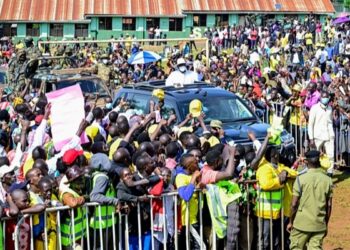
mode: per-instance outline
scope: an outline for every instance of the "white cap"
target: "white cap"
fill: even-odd
[[[186,64],[186,60],[185,62],[184,57],[183,59],[182,57],[177,60],[177,65],[185,65]]]

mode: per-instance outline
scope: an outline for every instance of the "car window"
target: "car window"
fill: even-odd
[[[150,96],[139,94],[135,94],[129,99],[128,97],[128,102],[130,103],[130,107],[134,109],[143,111],[144,115],[145,114],[149,113],[149,109],[148,111],[149,106]]]
[[[219,120],[223,122],[230,122],[234,121],[243,120],[255,119],[253,113],[244,105],[240,99],[236,98],[207,98],[202,100],[203,106],[203,111],[205,114],[205,121],[208,122],[214,119]],[[190,100],[180,103],[179,107],[183,117],[187,115],[189,111],[189,106]]]
[[[165,103],[161,110],[161,115],[163,119],[169,119],[170,115],[175,114],[176,116],[176,112],[175,105],[174,103],[165,101]]]

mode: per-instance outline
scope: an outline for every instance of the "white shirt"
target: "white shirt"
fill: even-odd
[[[198,74],[192,71],[187,70],[185,73],[181,73],[180,71],[176,70],[177,71],[173,71],[166,80],[166,86],[175,86],[179,85],[181,86],[189,84],[193,84],[194,82],[198,80]]]
[[[332,117],[332,108],[328,105],[325,109],[322,104],[319,102],[312,107],[310,111],[309,118],[308,128],[308,132],[310,140],[315,139],[327,141],[334,138],[333,124]]]

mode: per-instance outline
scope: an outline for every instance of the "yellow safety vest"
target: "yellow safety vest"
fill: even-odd
[[[273,218],[271,219],[276,219],[280,218],[280,213],[282,208],[283,200],[283,188],[278,190],[268,191],[258,190],[257,195],[256,211],[256,215],[261,218],[268,219]]]
[[[84,209],[80,207],[78,207],[74,209],[74,223],[72,223],[71,216],[66,216],[68,217],[63,218],[63,222],[61,224],[61,242],[63,246],[72,246],[73,242],[73,233],[74,233],[75,238],[75,242],[85,236],[86,222]],[[76,192],[69,188],[68,188],[63,192],[62,192],[60,196],[60,200],[63,201],[63,197],[64,193],[68,193],[72,194],[75,198],[80,197],[80,195],[76,193]],[[73,232],[73,228],[74,228],[74,232]]]
[[[111,226],[116,224],[116,219],[114,220],[114,224],[112,218],[113,218],[113,214],[115,214],[116,208],[115,206],[107,205],[96,206],[94,213],[94,216],[91,218],[90,223],[90,227],[96,229],[102,228],[103,229],[111,227]],[[106,193],[106,197],[114,198],[116,197],[116,193],[112,183],[109,183],[109,186]],[[93,186],[95,186],[96,182],[96,181],[99,177],[103,177],[108,178],[107,174],[102,173],[98,172],[100,173],[95,174],[93,178]]]

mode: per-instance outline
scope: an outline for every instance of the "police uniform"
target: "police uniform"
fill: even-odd
[[[290,236],[291,243],[290,248],[291,250],[304,249],[307,243],[308,244],[308,248],[313,250],[322,249],[322,243],[326,233],[327,227],[326,221],[327,209],[327,202],[332,196],[332,182],[331,178],[327,176],[325,172],[320,168],[309,168],[307,172],[297,177],[297,179],[294,183],[293,190],[293,196],[299,197],[299,204],[293,224],[293,229]],[[319,157],[319,151],[310,151],[311,155],[306,155],[306,158]]]

